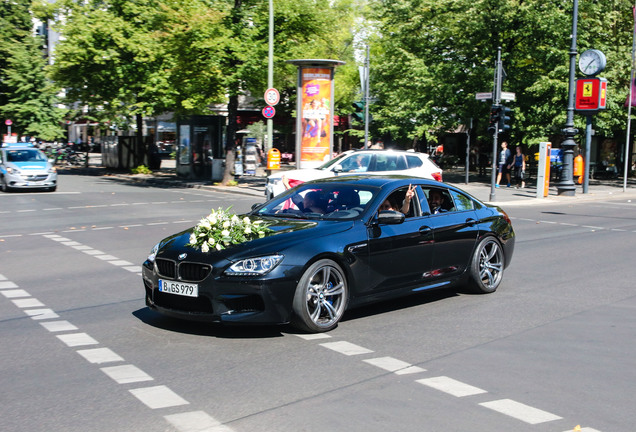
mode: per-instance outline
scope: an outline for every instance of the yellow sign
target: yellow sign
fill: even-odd
[[[590,83],[585,83],[583,87],[583,97],[592,97],[593,93],[593,85],[590,81]]]

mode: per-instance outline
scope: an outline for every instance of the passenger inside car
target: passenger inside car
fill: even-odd
[[[441,189],[436,188],[432,188],[427,190],[427,198],[431,214],[436,214],[453,210],[453,203],[451,198],[448,194],[448,192]]]

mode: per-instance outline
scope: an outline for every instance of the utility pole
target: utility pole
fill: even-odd
[[[269,32],[268,55],[268,89],[273,88],[273,51],[274,29],[274,21],[273,0],[269,0]],[[266,155],[273,147],[273,118],[267,118],[267,138],[264,151]]]
[[[497,124],[494,131],[493,138],[492,168],[491,173],[491,189],[489,199],[491,202],[496,200],[495,186],[497,173],[498,161],[498,141],[499,125]],[[501,102],[502,71],[501,52],[501,47],[498,48],[497,60],[494,75],[493,106],[500,106]]]
[[[563,167],[561,175],[561,180],[557,185],[557,191],[558,195],[571,196],[575,195],[576,186],[573,181],[573,150],[576,145],[574,138],[578,132],[574,125],[575,72],[577,49],[577,31],[578,9],[578,0],[574,0],[572,16],[572,39],[569,53],[570,57],[569,74],[568,100],[567,117],[565,127],[563,131],[566,140],[562,143],[563,151]]]
[[[365,109],[364,114],[364,144],[363,148],[367,148],[368,143],[369,127],[369,90],[370,60],[369,47],[367,44],[366,49],[366,54],[364,70],[365,71],[364,75],[364,105]]]

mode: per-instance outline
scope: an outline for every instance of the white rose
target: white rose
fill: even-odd
[[[201,247],[202,252],[207,253],[209,251],[209,247],[207,243],[203,243]]]
[[[216,243],[214,239],[215,238],[210,238],[207,242],[210,246],[214,246],[215,242]]]
[[[250,226],[246,227],[244,232],[246,233],[244,234],[251,234],[252,232],[251,228],[249,227]]]
[[[239,222],[239,217],[237,215],[233,215],[231,219],[232,224],[233,223],[235,223]]]
[[[223,248],[223,246],[219,243],[216,244],[216,249],[218,250],[222,250]]]
[[[194,244],[196,241],[196,236],[193,234],[191,234],[189,238],[189,242],[190,244]]]
[[[247,217],[246,216],[243,220],[244,223],[249,225],[250,223],[250,219]]]
[[[210,217],[209,220],[211,224],[212,225],[216,225],[218,221],[216,217],[212,216],[214,217]]]
[[[207,229],[209,229],[211,228],[210,221],[207,219],[202,219],[200,223],[201,226]]]
[[[223,224],[223,228],[229,228],[231,224],[230,223],[229,221],[225,221]]]
[[[222,236],[225,237],[229,236],[230,234],[231,233],[227,230],[223,230],[221,233]]]

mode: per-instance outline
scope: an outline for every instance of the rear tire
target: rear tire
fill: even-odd
[[[293,303],[294,318],[292,324],[301,330],[313,333],[326,332],[335,328],[343,315],[348,302],[348,286],[344,272],[337,263],[329,259],[322,259],[312,264],[304,273],[297,286]]]
[[[504,257],[503,250],[499,242],[494,237],[485,237],[478,245],[472,258],[470,272],[469,288],[474,292],[483,294],[495,292],[502,281],[504,269]]]

